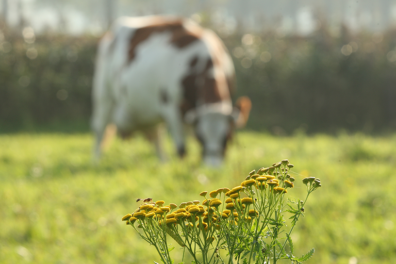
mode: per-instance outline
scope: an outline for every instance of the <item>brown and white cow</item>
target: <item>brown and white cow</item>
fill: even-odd
[[[227,143],[231,136],[234,127],[241,127],[246,123],[250,109],[250,101],[247,97],[239,99],[236,108],[232,108],[231,93],[234,88],[234,69],[232,61],[223,44],[216,34],[209,30],[202,28],[190,20],[171,17],[152,16],[148,17],[121,18],[116,21],[112,29],[100,40],[94,78],[93,93],[93,110],[92,127],[96,135],[94,154],[97,159],[100,155],[102,142],[107,125],[114,124],[120,136],[125,137],[135,131],[143,131],[154,142],[159,159],[164,159],[157,132],[159,122],[166,122],[180,157],[185,155],[185,139],[184,124],[188,123],[193,125],[196,136],[203,147],[202,156],[206,164],[215,166],[222,163]]]

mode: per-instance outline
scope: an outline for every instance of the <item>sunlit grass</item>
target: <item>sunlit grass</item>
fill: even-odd
[[[136,236],[135,232],[121,221],[121,217],[136,207],[136,198],[159,197],[167,202],[179,203],[195,199],[201,191],[209,191],[222,187],[232,187],[242,181],[250,170],[287,158],[295,165],[294,172],[297,181],[308,175],[321,178],[323,188],[314,193],[305,209],[306,217],[301,219],[293,237],[296,254],[303,254],[313,247],[317,250],[309,263],[348,263],[351,257],[356,257],[359,263],[391,263],[396,257],[396,199],[394,170],[396,159],[396,137],[373,138],[361,135],[332,137],[321,135],[310,137],[300,134],[293,137],[275,137],[263,134],[245,132],[238,135],[230,147],[226,164],[221,170],[208,169],[200,166],[198,145],[190,140],[188,158],[182,161],[176,158],[170,142],[166,141],[166,150],[169,155],[169,163],[159,164],[150,145],[139,137],[127,142],[115,140],[106,153],[98,167],[91,164],[92,137],[88,134],[13,134],[0,136],[0,263],[91,263],[152,263],[159,260],[154,250]],[[305,191],[301,187],[290,190],[290,196],[297,198]],[[180,259],[181,251],[176,248],[176,259]]]

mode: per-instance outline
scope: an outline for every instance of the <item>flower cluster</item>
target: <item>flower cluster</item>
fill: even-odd
[[[142,238],[155,247],[164,263],[173,263],[169,253],[169,246],[168,235],[174,239],[183,249],[188,251],[194,259],[195,263],[232,263],[232,259],[248,261],[242,263],[261,263],[272,260],[276,263],[276,259],[287,258],[292,260],[293,256],[285,253],[285,242],[282,247],[278,240],[282,239],[286,241],[290,234],[283,238],[279,237],[284,224],[283,216],[285,204],[285,195],[289,189],[293,188],[295,179],[288,174],[293,165],[287,160],[283,160],[269,167],[251,171],[244,181],[234,188],[221,188],[209,192],[205,191],[200,193],[203,201],[197,200],[184,202],[179,205],[172,203],[165,205],[165,201],[146,202],[141,205],[132,213],[126,215],[121,219],[136,229]],[[298,209],[289,206],[294,217],[293,221],[297,222],[299,216],[302,212],[303,204],[298,203]],[[308,194],[320,186],[315,179],[308,178]],[[224,260],[220,253],[221,249],[227,251],[228,261]]]

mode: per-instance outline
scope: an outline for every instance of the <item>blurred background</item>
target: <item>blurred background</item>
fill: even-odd
[[[0,263],[150,263],[157,259],[152,249],[136,236],[133,230],[122,225],[120,217],[135,209],[135,198],[159,195],[153,199],[164,199],[176,203],[197,199],[199,192],[238,184],[249,171],[288,158],[295,164],[294,175],[299,179],[308,176],[321,177],[323,188],[314,193],[305,217],[293,238],[299,255],[315,247],[316,253],[308,263],[393,263],[396,258],[396,232],[394,226],[396,219],[396,203],[394,170],[396,158],[396,0],[243,0],[175,0],[159,1],[135,0],[0,0],[0,219]],[[122,15],[135,16],[161,14],[189,17],[203,26],[213,29],[225,43],[234,61],[237,77],[237,96],[244,95],[251,97],[253,108],[246,129],[239,134],[229,152],[224,169],[218,171],[200,167],[198,144],[189,140],[190,156],[181,163],[172,155],[169,164],[158,164],[152,147],[139,136],[130,142],[115,141],[97,167],[90,165],[92,138],[89,128],[91,109],[91,86],[97,43],[114,19]],[[295,196],[300,199],[305,189],[301,186],[295,188]],[[175,153],[168,139],[165,145],[168,153]]]

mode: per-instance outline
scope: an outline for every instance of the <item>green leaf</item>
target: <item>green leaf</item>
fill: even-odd
[[[170,252],[176,248],[174,247],[173,247],[169,249],[168,252]]]
[[[307,260],[312,256],[315,251],[314,248],[312,249],[307,253],[301,257],[296,259],[297,261],[302,262]]]

